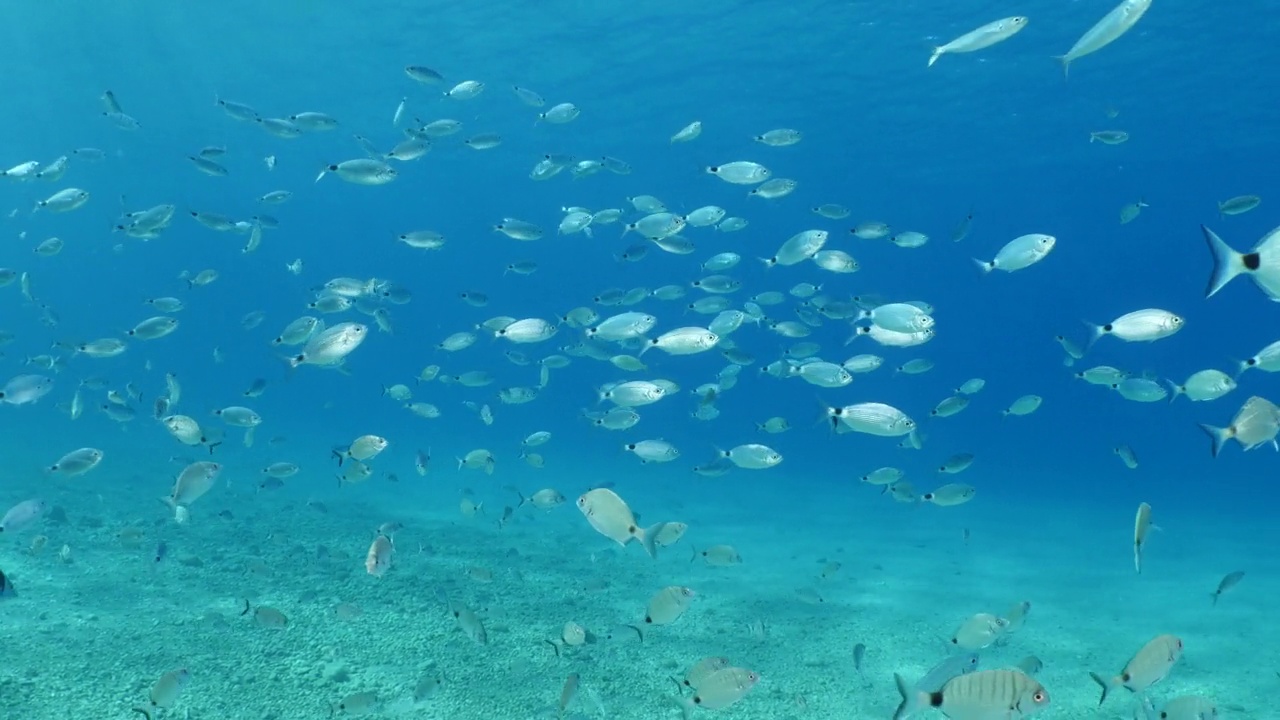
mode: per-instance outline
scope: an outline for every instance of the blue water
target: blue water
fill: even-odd
[[[1044,717],[1086,717],[1097,699],[1086,670],[1112,672],[1157,632],[1186,633],[1189,655],[1153,697],[1199,693],[1265,718],[1276,633],[1258,626],[1275,591],[1273,450],[1230,447],[1215,460],[1198,423],[1225,426],[1250,395],[1274,396],[1275,378],[1254,370],[1220,401],[1136,404],[1071,376],[1099,363],[1179,381],[1209,366],[1227,371],[1277,338],[1269,301],[1244,277],[1206,301],[1210,262],[1200,223],[1243,251],[1273,226],[1280,133],[1272,120],[1275,11],[1265,2],[1179,4],[1159,0],[1132,32],[1063,73],[1053,59],[1113,6],[1109,0],[1022,4],[917,2],[493,3],[265,4],[233,1],[202,7],[148,1],[108,8],[59,1],[5,11],[3,167],[95,146],[108,154],[100,163],[73,160],[63,180],[0,182],[0,266],[29,273],[33,295],[60,318],[51,328],[14,285],[0,289],[1,380],[32,371],[25,358],[49,352],[65,358],[50,396],[31,406],[5,407],[0,509],[37,496],[69,515],[0,540],[0,565],[21,596],[0,602],[0,718],[124,717],[163,672],[189,666],[193,679],[167,717],[318,718],[346,694],[377,687],[383,717],[553,716],[563,677],[577,671],[608,712],[579,697],[570,712],[614,718],[677,716],[668,680],[705,655],[728,653],[765,679],[725,717],[888,717],[898,701],[890,674],[920,675],[941,656],[937,643],[965,617],[1031,598],[1038,611],[991,668],[1037,653],[1055,701]],[[514,348],[537,360],[583,340],[566,325],[547,343],[518,346],[486,338],[454,355],[435,349],[445,337],[499,315],[555,319],[607,289],[688,285],[707,256],[729,250],[742,254],[735,308],[753,294],[813,281],[827,294],[926,300],[936,308],[937,338],[915,349],[881,348],[829,320],[810,337],[834,363],[860,352],[884,355],[885,367],[835,391],[758,373],[795,341],[747,324],[731,338],[758,359],[718,401],[719,419],[695,421],[693,391],[727,365],[717,351],[680,357],[649,351],[641,374],[576,356],[529,405],[501,405],[497,388],[538,385],[538,365],[515,366],[501,355]],[[412,292],[411,304],[391,306],[393,334],[353,311],[326,320],[368,322],[371,334],[340,373],[305,366],[290,373],[269,341],[337,276],[385,279]],[[184,464],[206,456],[173,440],[150,416],[167,372],[182,380],[181,411],[215,427],[214,409],[245,403],[265,418],[250,448],[233,428],[213,456],[226,469],[184,527],[158,502]],[[696,253],[615,260],[637,237],[614,225],[557,237],[562,206],[618,207],[649,193],[680,214],[713,203],[751,222],[738,234],[688,228]],[[585,489],[611,482],[642,519],[689,521],[688,545],[735,544],[746,561],[728,570],[687,564],[683,545],[653,564],[634,546],[615,554],[571,505]],[[704,598],[657,648],[613,647],[562,661],[538,646],[566,620],[592,617],[595,633],[635,618],[654,589],[671,584],[694,586]],[[404,97],[406,121],[457,118],[464,126],[379,188],[315,177],[322,166],[362,156],[355,133],[386,149],[402,138],[391,117]],[[1148,306],[1185,317],[1182,332],[1151,344],[1103,340],[1071,368],[1055,338]],[[604,382],[669,378],[683,391],[647,408],[633,430],[608,433],[582,420]],[[819,405],[889,402],[921,422],[924,449],[900,450],[897,438],[830,434]],[[957,508],[899,506],[856,479],[885,464],[902,468],[920,492],[951,478],[977,487],[975,501]],[[820,227],[863,268],[852,276],[761,264],[789,235]],[[55,346],[118,335],[154,313],[143,298],[182,297],[177,333],[95,360]],[[225,115],[215,97],[246,103],[268,118],[319,110],[339,119],[339,129],[285,141]],[[791,197],[761,201],[701,170],[731,160],[754,160],[800,185]],[[1027,29],[1002,44],[925,65],[931,47],[1013,11],[1031,17]],[[390,440],[368,483],[339,489],[329,451],[369,432]],[[969,258],[990,259],[1011,238],[1034,231],[1057,237],[1053,253],[1027,270],[981,276]],[[137,420],[120,426],[98,411],[104,390],[83,390],[87,412],[73,423],[63,408],[88,377],[141,390]],[[703,479],[690,468],[744,442],[765,442],[785,456],[780,467]],[[623,159],[633,172],[531,182],[528,173],[544,153]],[[245,235],[215,232],[190,220],[189,211],[279,218],[256,252],[242,253]],[[360,568],[374,527],[393,518],[407,525],[392,572],[376,581]],[[175,203],[173,226],[149,243],[111,232],[122,212]],[[245,596],[303,618],[278,645],[236,615]],[[493,643],[477,649],[453,627],[436,591],[484,609]],[[493,523],[516,495],[555,486],[570,501],[544,519],[523,507],[506,530]],[[1141,579],[1130,568],[1132,514],[1140,501],[1152,503],[1158,526]],[[510,92],[516,84],[582,108],[573,123],[549,126]],[[932,237],[918,250],[850,236],[851,224],[873,219]],[[43,478],[41,470],[77,446],[103,449],[104,464],[80,478]],[[832,557],[850,575],[816,609],[792,597]],[[657,315],[659,332],[712,319],[683,311],[687,298],[598,311],[642,310]],[[972,376],[988,382],[962,415],[928,422],[929,410]],[[1243,568],[1246,578],[1219,622],[1201,616],[1218,577]],[[431,363],[451,374],[487,369],[497,380],[486,389],[413,381]],[[65,215],[29,210],[35,202],[71,185],[91,191],[89,204]],[[643,466],[621,444],[661,437],[680,449],[676,462]],[[416,704],[404,698],[430,662],[454,679],[438,698]],[[440,420],[418,419],[381,393],[396,382],[442,409]],[[206,145],[226,146],[227,178],[199,175],[186,158]],[[262,466],[287,459],[303,467],[279,492],[256,493]],[[553,433],[540,471],[521,461],[519,441],[537,429]],[[519,243],[490,229],[505,216],[538,223],[546,237]],[[481,447],[498,457],[494,476],[458,471],[456,458]],[[441,251],[411,250],[394,235],[429,228],[448,238]],[[101,117],[107,88],[141,127],[124,132]],[[204,568],[146,566],[159,540],[176,556],[201,556]],[[336,656],[371,675],[343,684],[313,670]],[[365,627],[337,625],[324,612],[338,600],[362,604]],[[799,145],[772,149],[750,138],[779,126],[804,131]],[[1264,198],[1252,213],[1221,219],[1216,202],[1247,193]],[[957,451],[978,457],[965,474],[939,480],[934,467]],[[999,410],[1028,392],[1045,398],[1035,415],[1002,419]],[[869,645],[871,690],[850,669],[853,642]],[[475,100],[445,100],[442,91],[467,78],[487,83]],[[563,588],[600,574],[615,591],[568,597]],[[445,85],[420,86],[403,73],[409,63],[439,70]],[[765,644],[752,643],[740,626],[760,616],[777,629]],[[499,148],[474,152],[461,141],[481,131],[502,134]],[[917,356],[937,362],[925,375],[893,375],[892,368]],[[808,210],[826,202],[851,208],[848,220],[826,221]],[[475,564],[500,576],[480,590],[459,578]],[[668,138],[694,119],[705,125],[697,141],[673,145]],[[487,508],[481,520],[457,513],[463,489]],[[51,235],[67,242],[60,255],[40,258],[31,248]],[[1118,223],[1120,206],[1142,199],[1151,206],[1129,225]],[[767,436],[754,427],[773,415],[789,419],[791,431]],[[193,290],[178,275],[212,268],[221,277]],[[1089,143],[1090,131],[1126,130],[1124,145]],[[254,199],[277,188],[295,193],[287,204],[263,207]],[[1141,466],[1126,470],[1111,449],[1130,444]],[[343,549],[344,561],[316,562],[314,545]],[[118,661],[102,661],[119,633],[132,639]],[[139,548],[116,541],[124,526],[145,530]],[[496,422],[484,426],[465,401],[492,406]],[[530,277],[503,272],[518,259],[539,264]],[[951,230],[972,211],[971,233],[953,244]],[[413,472],[418,449],[433,455],[426,478]],[[466,306],[459,292],[487,293],[487,308]],[[269,381],[261,399],[241,395],[255,377]],[[240,319],[255,310],[267,320],[248,332]],[[791,297],[768,316],[793,320]],[[245,572],[255,557],[273,572]]]

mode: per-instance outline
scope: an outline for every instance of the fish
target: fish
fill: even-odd
[[[1218,203],[1218,210],[1220,215],[1225,216],[1239,215],[1252,210],[1257,207],[1261,202],[1261,198],[1256,195],[1243,195],[1234,197]]]
[[[7,510],[0,518],[0,534],[18,532],[37,523],[44,515],[47,508],[46,501],[37,498],[19,502]]]
[[[377,577],[383,577],[391,565],[394,548],[392,539],[387,534],[379,533],[372,542],[368,550],[365,562],[365,567],[368,574]]]
[[[1151,506],[1145,502],[1141,502],[1135,515],[1133,549],[1135,571],[1141,575],[1142,569],[1142,555],[1150,529],[1153,527],[1151,523]]]
[[[1056,56],[1063,68],[1064,78],[1068,77],[1070,64],[1080,58],[1098,51],[1110,44],[1126,33],[1138,22],[1151,6],[1153,0],[1124,0],[1081,36],[1065,55]]]
[[[648,603],[644,618],[644,623],[652,625],[668,625],[679,619],[690,606],[697,593],[687,587],[675,586],[668,586],[660,590],[652,596]]]
[[[1144,645],[1126,664],[1120,674],[1108,679],[1090,671],[1090,676],[1102,689],[1098,707],[1102,706],[1111,691],[1118,687],[1123,687],[1135,693],[1141,693],[1165,678],[1180,659],[1184,649],[1183,641],[1177,636],[1165,634],[1154,638]]]
[[[1026,27],[1028,20],[1025,16],[1013,16],[991,22],[964,34],[943,45],[935,47],[926,65],[931,68],[944,53],[966,53],[981,50],[1008,39]]]
[[[902,720],[920,708],[935,707],[954,720],[1020,720],[1036,714],[1048,707],[1050,703],[1049,693],[1038,681],[1017,669],[995,669],[958,675],[949,680],[937,691],[918,690],[908,685],[900,674],[894,676],[897,688],[903,700],[894,716],[894,720]]]
[[[1245,571],[1234,571],[1224,576],[1219,583],[1215,591],[1211,594],[1212,604],[1216,606],[1217,601],[1221,595],[1238,585],[1245,575]]]
[[[699,681],[695,694],[689,698],[680,698],[679,703],[685,720],[690,719],[693,709],[699,707],[710,710],[724,709],[742,700],[747,694],[760,680],[760,675],[753,671],[738,667],[725,667],[710,674]]]
[[[1275,438],[1280,431],[1280,407],[1261,397],[1255,396],[1248,399],[1231,421],[1230,425],[1224,428],[1203,424],[1198,425],[1212,440],[1211,452],[1213,457],[1217,457],[1228,440],[1235,439],[1247,451],[1268,443],[1280,450]]]
[[[1155,308],[1149,308],[1135,311],[1125,314],[1106,324],[1096,325],[1086,321],[1085,325],[1090,328],[1091,334],[1084,349],[1086,352],[1102,337],[1109,335],[1127,342],[1150,342],[1170,337],[1182,330],[1185,325],[1185,318],[1166,310]]]
[[[991,261],[983,261],[975,258],[973,261],[985,275],[996,269],[1007,272],[1024,269],[1043,260],[1056,247],[1056,237],[1049,235],[1036,233],[1021,236],[1010,241],[1003,247]]]
[[[613,491],[607,488],[596,488],[586,492],[578,498],[577,505],[592,527],[599,533],[623,546],[634,540],[639,540],[642,544],[646,544],[646,534],[637,524],[634,514],[628,505]],[[646,548],[653,556],[652,541],[649,538]]]
[[[557,718],[563,719],[566,710],[576,695],[580,681],[580,676],[576,673],[572,673],[566,679],[561,692],[557,708]]]
[[[866,645],[862,643],[858,643],[854,646],[852,654],[854,667],[865,683],[866,679],[863,670],[863,666],[866,650]]]

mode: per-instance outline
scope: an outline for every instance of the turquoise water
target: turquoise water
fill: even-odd
[[[1263,3],[1182,6],[1158,0],[1131,32],[1063,72],[1053,60],[1113,6],[1111,1],[1039,2],[1023,4],[705,3],[382,4],[361,10],[335,3],[225,3],[201,9],[148,1],[112,10],[59,2],[7,10],[4,168],[70,156],[61,180],[0,178],[5,214],[0,266],[28,276],[0,288],[0,381],[31,372],[54,378],[51,392],[34,404],[5,405],[0,512],[30,498],[46,502],[43,518],[0,537],[0,567],[18,595],[0,599],[0,718],[114,718],[141,707],[159,717],[244,720],[329,717],[349,697],[373,692],[370,718],[556,717],[566,677],[581,677],[564,717],[679,718],[676,679],[707,655],[759,673],[760,682],[733,706],[694,715],[746,718],[890,718],[900,699],[892,675],[915,680],[953,651],[947,641],[966,618],[1032,602],[1026,624],[980,652],[982,669],[1007,668],[1034,654],[1052,703],[1038,718],[1135,717],[1135,697],[1115,690],[1100,711],[1090,670],[1111,677],[1151,637],[1173,632],[1187,648],[1170,675],[1145,693],[1157,707],[1180,695],[1204,695],[1230,718],[1272,718],[1276,685],[1274,451],[1229,445],[1216,460],[1198,424],[1226,426],[1249,396],[1274,397],[1272,376],[1252,370],[1221,400],[1137,403],[1072,376],[1097,364],[1179,382],[1207,367],[1228,371],[1276,339],[1269,300],[1244,277],[1205,300],[1211,265],[1200,223],[1243,251],[1272,228],[1277,138],[1267,32],[1275,12]],[[912,349],[849,338],[849,319],[817,316],[810,337],[788,338],[750,321],[708,352],[680,356],[649,349],[637,373],[583,355],[584,330],[563,323],[549,341],[520,345],[486,336],[453,354],[436,345],[495,316],[556,320],[576,307],[652,313],[658,333],[714,319],[688,310],[704,260],[726,250],[741,254],[733,309],[770,290],[786,296],[762,309],[769,321],[798,320],[794,285],[815,282],[830,301],[928,302],[937,337]],[[323,318],[367,324],[368,336],[337,371],[307,365],[290,371],[270,342],[335,277],[383,280],[412,294],[409,304],[388,303],[392,333],[355,308]],[[750,222],[738,233],[687,227],[694,253],[673,255],[614,224],[561,236],[562,207],[623,208],[623,223],[644,218],[626,199],[649,194],[680,215],[712,203]],[[596,533],[573,504],[588,489],[608,484],[640,515],[639,523],[688,522],[687,535],[653,559]],[[365,156],[355,134],[388,151],[413,126],[449,117],[463,124],[381,187],[315,177],[323,166]],[[1086,326],[1155,307],[1186,319],[1177,335],[1146,344],[1106,338],[1068,367],[1056,334],[1084,343]],[[679,386],[626,431],[606,431],[583,420],[606,382],[656,379]],[[803,339],[827,362],[875,352],[885,365],[836,389],[760,372]],[[917,420],[919,449],[900,449],[903,438],[831,433],[821,407],[886,402]],[[856,274],[762,265],[790,235],[814,228],[860,263]],[[157,312],[144,298],[180,297],[179,329],[110,358],[89,358],[74,346],[123,333]],[[894,500],[858,479],[881,466],[898,467],[921,494],[951,480],[975,487],[973,501],[952,507]],[[285,140],[225,114],[214,98],[247,104],[268,119],[317,110],[338,119],[338,128]],[[1014,11],[1031,21],[1007,42],[925,66],[931,47]],[[179,443],[152,415],[170,372],[182,386],[177,412],[226,437],[213,452]],[[745,159],[799,183],[792,195],[765,201],[702,170]],[[972,265],[1027,232],[1055,235],[1054,251],[1031,268],[983,276]],[[185,466],[210,459],[224,467],[183,523],[162,503]],[[691,469],[742,443],[765,443],[784,457],[777,467],[704,477]],[[366,481],[341,487],[333,451],[368,433],[389,440]],[[528,178],[546,153],[624,160],[632,172]],[[650,596],[669,585],[698,593],[678,622],[638,633]],[[151,241],[112,231],[126,212],[175,204],[173,223]],[[251,253],[247,233],[215,231],[192,220],[189,212],[278,219]],[[686,297],[611,308],[592,302],[604,290],[683,286]],[[390,569],[374,578],[363,565],[379,525],[400,522]],[[849,234],[866,220],[931,237],[914,250]],[[987,381],[959,416],[929,419],[930,410],[971,377]],[[1155,525],[1139,576],[1132,562],[1133,514],[1150,502]],[[82,446],[103,451],[101,465],[73,478],[44,470]],[[568,357],[529,404],[501,403],[499,388],[540,386],[540,359]],[[664,438],[680,451],[673,462],[642,464],[622,444]],[[249,444],[212,411],[243,404],[262,416]],[[91,193],[85,206],[60,214],[31,207],[68,186]],[[415,380],[431,364],[445,375],[490,371],[488,387]],[[442,414],[422,419],[383,393],[398,382]],[[507,217],[536,223],[545,237],[522,243],[490,229]],[[557,489],[568,502],[543,513],[509,490]],[[464,605],[484,622],[488,643],[473,642],[449,612]],[[719,383],[716,419],[693,419],[698,386]],[[218,146],[226,177],[200,174],[187,157]],[[1252,212],[1220,218],[1216,203],[1246,193],[1263,198]],[[755,359],[726,388],[726,339]],[[414,250],[394,238],[421,229],[444,235],[440,250]],[[478,448],[494,453],[493,475],[459,469],[457,459]],[[803,131],[799,144],[771,148],[750,138],[778,127]],[[714,568],[693,552],[732,544],[743,562]],[[521,439],[548,430],[541,469],[521,458]],[[557,652],[551,643],[572,620],[595,640]],[[535,122],[537,113],[566,101],[582,110],[569,124]],[[127,131],[103,116],[108,88],[139,128]],[[1002,418],[1000,411],[1026,393],[1045,399],[1031,416]],[[259,488],[274,461],[301,467],[281,488]],[[187,669],[178,697],[149,698],[164,674]],[[102,412],[112,390],[138,417],[119,423]],[[445,76],[436,86],[410,80],[403,67],[424,64]],[[463,79],[486,83],[473,100],[441,97]],[[976,462],[954,478],[935,468],[962,451]],[[1235,570],[1247,576],[1212,607],[1208,594]],[[832,221],[809,210],[826,202],[847,206],[850,217]],[[892,371],[916,357],[936,364],[919,376]],[[535,89],[548,105],[524,106],[510,86]],[[1102,129],[1130,133],[1123,145],[1089,142]],[[500,146],[474,151],[464,139],[497,132]],[[703,133],[685,144],[670,136],[697,119]],[[1120,208],[1141,199],[1150,206],[1122,225]],[[789,420],[784,434],[755,429],[774,415]],[[1139,467],[1126,469],[1112,448],[1132,446]],[[294,193],[280,206],[255,201],[274,189]],[[649,248],[638,263],[616,258],[637,242]],[[283,630],[263,621],[263,606],[289,618]],[[56,255],[32,252],[50,236],[65,243]],[[187,278],[209,268],[218,280],[189,288]],[[537,263],[529,276],[504,271],[517,260]],[[971,212],[971,230],[957,243],[952,230]],[[486,294],[484,308],[462,302],[460,292]],[[419,450],[432,456],[425,476],[414,469]],[[491,407],[490,425],[467,402]]]

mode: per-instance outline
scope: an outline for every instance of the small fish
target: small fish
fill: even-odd
[[[1127,224],[1136,219],[1144,208],[1151,207],[1143,200],[1141,199],[1136,202],[1127,204],[1121,207],[1119,214],[1120,225]]]
[[[365,567],[368,574],[377,577],[382,577],[390,567],[394,550],[394,546],[390,537],[380,533],[372,542],[368,550],[365,562]]]
[[[966,33],[943,45],[936,47],[929,59],[927,66],[931,67],[944,53],[969,53],[986,48],[1008,39],[1023,29],[1027,23],[1027,18],[1022,16],[1014,16],[991,22],[976,29]]]
[[[1234,197],[1218,203],[1218,210],[1220,215],[1225,216],[1239,215],[1250,211],[1257,207],[1261,202],[1261,198],[1256,195],[1243,195]]]
[[[450,612],[453,616],[459,628],[471,639],[477,644],[486,645],[488,640],[487,633],[481,620],[477,614],[465,605],[457,604],[450,601]]]
[[[1235,587],[1242,580],[1245,575],[1245,571],[1234,571],[1224,576],[1219,583],[1217,589],[1211,594],[1213,605],[1216,605],[1218,599],[1222,594]]]
[[[760,675],[753,671],[738,667],[725,667],[710,674],[700,680],[696,694],[690,698],[680,698],[680,704],[685,720],[689,719],[694,708],[699,707],[710,710],[724,709],[740,701],[760,681]]]
[[[149,693],[149,704],[152,709],[172,707],[190,678],[188,669],[182,668],[163,674],[152,687]]]
[[[1116,446],[1113,451],[1129,469],[1137,469],[1138,465],[1138,460],[1133,449],[1127,445]]]
[[[866,645],[862,643],[857,643],[853,649],[853,657],[854,667],[865,683],[866,679],[863,670],[863,666],[866,650]]]
[[[274,608],[266,606],[259,606],[256,608],[252,608],[254,619],[260,627],[277,630],[282,630],[286,628],[288,624],[288,620],[284,613]],[[244,608],[240,614],[242,616],[249,614],[251,610],[251,606],[247,598],[244,604]]]
[[[1133,548],[1135,571],[1140,574],[1142,570],[1142,555],[1148,535],[1152,526],[1151,521],[1151,506],[1145,502],[1141,502],[1135,515]]]
[[[574,673],[569,675],[565,682],[560,695],[557,711],[557,718],[563,719],[566,710],[576,695],[579,686],[580,678],[579,674]]]
[[[1100,131],[1095,131],[1090,133],[1090,142],[1097,141],[1109,145],[1117,145],[1122,144],[1128,141],[1130,136],[1127,132],[1118,130],[1104,130]]]

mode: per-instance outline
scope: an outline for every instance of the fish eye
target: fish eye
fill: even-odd
[[[1033,696],[1033,701],[1037,703],[1041,703],[1048,699],[1044,691],[1037,691]]]

